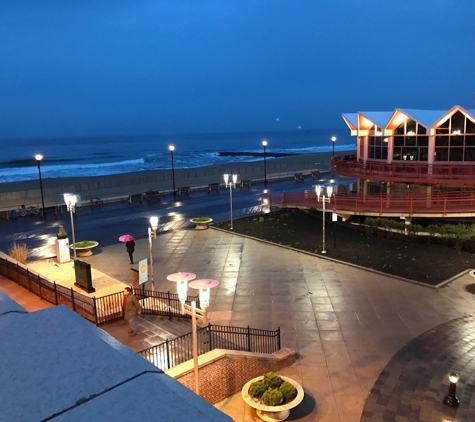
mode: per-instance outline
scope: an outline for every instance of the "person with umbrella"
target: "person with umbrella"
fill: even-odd
[[[135,250],[135,244],[134,240],[135,240],[133,236],[128,234],[126,234],[119,237],[119,241],[124,242],[125,242],[127,252],[128,252],[130,260],[130,264],[134,264],[133,258],[133,254]]]

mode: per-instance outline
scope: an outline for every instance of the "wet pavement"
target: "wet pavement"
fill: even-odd
[[[274,330],[280,326],[282,334],[282,346],[298,351],[298,360],[280,373],[296,380],[305,390],[305,401],[291,412],[290,420],[345,422],[377,420],[400,421],[427,420],[432,422],[469,421],[473,412],[474,378],[473,358],[475,297],[471,292],[475,280],[468,273],[441,289],[432,289],[404,282],[384,275],[215,229],[201,230],[189,229],[184,216],[172,229],[159,234],[152,244],[156,290],[176,292],[176,284],[167,280],[167,275],[180,271],[192,271],[200,278],[213,278],[221,283],[211,291],[209,319],[212,324],[229,325]],[[123,244],[111,242],[105,247],[105,239],[92,257],[83,258],[94,268],[127,284],[132,285],[132,268]],[[124,322],[106,325],[102,328],[135,350],[159,340],[172,327],[166,327],[167,319],[142,319],[138,336],[129,336]],[[229,216],[229,196],[223,191],[209,195],[209,202],[189,206],[188,215]],[[255,422],[256,415],[238,393],[215,405],[238,422]],[[447,375],[452,372],[459,373],[458,395],[463,404],[457,410],[440,404],[447,392]],[[122,229],[128,221],[126,204],[114,204],[125,209],[116,222],[111,212],[108,217],[114,230]],[[138,239],[134,260],[147,258],[149,251],[148,239]],[[84,209],[96,213],[102,223],[94,223],[99,236],[111,235],[101,212]],[[130,213],[136,217],[143,213],[140,231],[147,231],[147,204]],[[262,192],[254,192],[254,199],[243,200],[240,210],[255,209],[260,206],[256,198]],[[166,211],[170,204],[152,204]],[[184,331],[188,322],[181,321]],[[430,406],[435,410],[427,414]]]
[[[125,201],[92,206],[78,206],[74,215],[74,229],[76,242],[91,240],[99,242],[99,247],[112,245],[118,243],[118,237],[128,232],[138,239],[146,237],[151,215],[160,215],[159,227],[158,231],[174,230],[194,226],[188,221],[194,217],[211,217],[215,222],[228,221],[230,217],[230,199],[229,188],[209,193],[205,191],[193,192],[189,195],[177,195],[176,201],[172,195],[162,195],[159,201],[129,203]],[[30,259],[40,259],[55,256],[55,241],[59,225],[63,226],[68,234],[70,244],[74,243],[72,238],[70,214],[64,207],[62,214],[47,213],[43,219],[38,215],[29,215],[8,220],[0,219],[0,250],[7,252],[13,242],[24,243],[28,246]],[[300,192],[310,189],[317,183],[325,183],[334,180],[347,184],[349,179],[339,179],[329,174],[323,174],[320,182],[307,177],[302,183],[291,180],[274,181],[267,183],[267,194],[263,183],[254,185],[250,188],[235,188],[232,193],[234,218],[261,213],[267,206],[262,202],[266,195],[285,192]]]
[[[210,192],[204,191],[193,192],[189,195],[178,195],[175,200],[172,194],[160,196],[160,201],[127,203],[126,201],[92,206],[78,206],[74,215],[75,241],[92,240],[99,242],[100,247],[118,243],[118,236],[128,233],[138,238],[146,238],[149,225],[149,216],[160,214],[159,231],[164,231],[188,227],[193,225],[189,222],[190,218],[202,216],[211,217],[215,222],[230,221],[230,199],[229,188]],[[54,244],[59,225],[63,225],[68,235],[70,244],[73,243],[71,230],[70,213],[64,208],[62,214],[47,213],[43,219],[38,215],[29,215],[8,220],[0,219],[0,250],[7,252],[13,242],[26,243],[30,252],[30,259],[39,259],[55,256]],[[321,182],[307,177],[302,183],[291,180],[272,181],[267,184],[267,194],[264,190],[264,184],[256,184],[250,187],[236,188],[232,191],[233,218],[261,213],[266,207],[262,200],[269,194],[287,192],[299,192],[310,189],[317,183],[327,183],[333,176],[323,173]],[[347,178],[341,183],[349,183]]]

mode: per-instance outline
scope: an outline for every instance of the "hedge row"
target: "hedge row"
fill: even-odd
[[[465,225],[467,224],[459,224],[431,225],[424,227],[418,224],[411,224],[407,225],[404,221],[398,221],[386,218],[368,218],[365,219],[365,227],[374,234],[382,234],[390,237],[394,235],[398,236],[407,231],[409,236],[423,238],[430,242],[435,238],[444,240],[448,246],[452,246],[459,250],[464,249],[471,252],[475,249],[475,224]],[[384,229],[382,231],[375,229]],[[425,233],[428,233],[428,237]]]

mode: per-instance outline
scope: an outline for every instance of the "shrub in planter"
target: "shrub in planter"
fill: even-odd
[[[279,388],[279,390],[282,394],[285,401],[285,403],[292,402],[290,401],[294,400],[297,395],[297,390],[293,385],[286,381],[282,383],[282,384]]]
[[[96,246],[97,244],[97,242],[93,241],[83,241],[75,243],[75,247],[79,249],[80,248],[91,248]],[[73,246],[72,244],[71,246]]]
[[[271,372],[264,374],[264,378],[263,381],[267,388],[274,389],[279,388],[283,381],[279,376],[272,372]]]
[[[207,221],[212,220],[208,217],[197,217],[192,219],[193,222],[209,222]]]
[[[262,381],[258,381],[251,384],[248,391],[248,394],[252,396],[252,397],[259,398],[264,394],[267,389],[266,384]]]
[[[275,389],[269,389],[263,394],[262,399],[262,400],[266,406],[279,406],[283,401],[283,396],[281,392],[279,390]]]

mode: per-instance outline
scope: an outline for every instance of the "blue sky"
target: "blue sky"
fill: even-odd
[[[475,89],[475,0],[331,0],[210,0],[126,1],[122,0],[38,1],[7,0],[0,3],[0,138],[227,132],[243,131],[344,128],[341,113],[369,110],[391,110],[395,108],[447,109],[455,105],[472,108]]]

